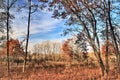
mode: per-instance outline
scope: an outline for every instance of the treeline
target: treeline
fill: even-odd
[[[42,54],[60,54],[61,53],[61,49],[62,43],[59,41],[53,41],[55,40],[51,41],[47,40],[49,41],[43,41],[34,45],[33,48],[33,53]]]

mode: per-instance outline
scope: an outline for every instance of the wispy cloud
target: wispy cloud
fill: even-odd
[[[34,44],[47,40],[58,41],[62,41],[68,37],[69,36],[63,37],[61,37],[61,35],[63,28],[64,24],[62,19],[55,19],[51,18],[52,14],[52,13],[47,11],[47,9],[42,10],[44,11],[38,11],[32,14],[31,17],[30,32],[29,48],[30,51],[32,49]],[[27,24],[28,10],[26,9],[22,9],[22,11],[21,12],[17,12],[14,8],[12,11],[11,9],[11,12],[15,17],[14,21],[13,19],[12,30],[13,28],[13,33],[11,35],[12,38],[21,39],[21,37],[25,37],[26,36],[27,28]]]
[[[41,32],[42,33],[48,32],[53,30],[52,29],[56,28],[56,26],[55,25],[61,22],[61,20],[53,19],[51,17],[51,13],[44,13],[46,12],[42,13],[38,13],[38,11],[35,15],[34,13],[34,16],[30,15],[32,16],[31,20],[30,33],[31,34],[36,34]],[[13,22],[13,32],[12,37],[14,38],[18,38],[26,34],[27,28],[27,15],[28,15],[26,10],[23,10],[23,11],[19,13],[17,12],[12,12],[14,15],[15,13],[15,20],[14,18]],[[18,15],[16,15],[16,14],[20,14]]]

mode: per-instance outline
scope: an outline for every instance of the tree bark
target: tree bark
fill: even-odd
[[[23,72],[25,72],[26,68],[27,57],[28,53],[28,46],[29,38],[30,28],[30,24],[31,12],[31,0],[28,0],[29,11],[28,16],[28,21],[27,32],[27,36],[25,49],[25,57],[23,67]]]
[[[107,80],[108,80],[109,68],[108,55],[109,50],[108,46],[109,48],[108,40],[109,42],[108,33],[108,23],[106,18],[106,42],[107,40],[106,45],[106,52],[105,56],[106,64],[106,73],[107,75],[106,76]]]
[[[111,36],[113,39],[113,41],[115,48],[116,53],[117,57],[116,55],[118,62],[117,60],[117,65],[120,71],[120,54],[118,45],[116,39],[114,31],[114,26],[113,28],[112,24],[111,20],[112,22],[111,17],[111,11],[110,13],[111,7],[110,8],[111,3],[110,0],[108,0],[108,20],[110,27]]]
[[[9,0],[7,0],[7,20],[6,24],[7,30],[7,69],[9,75],[10,73],[10,66],[9,53]]]
[[[94,51],[94,55],[95,53],[97,60],[98,58],[98,62],[100,66],[102,72],[102,76],[104,76],[105,67],[102,59],[100,53],[100,51],[97,51],[94,45],[93,44],[92,42],[91,45]]]

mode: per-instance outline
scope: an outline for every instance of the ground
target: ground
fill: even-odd
[[[101,71],[99,67],[100,66],[93,66],[93,64],[87,64],[79,63],[75,63],[70,66],[68,64],[67,67],[65,62],[48,62],[40,63],[39,65],[37,64],[30,64],[28,63],[26,72],[23,73],[22,70],[22,63],[17,66],[18,65],[14,63],[12,64],[10,72],[11,72],[9,76],[7,76],[7,70],[6,63],[0,62],[0,80],[106,80],[106,79],[105,75],[103,78],[101,75]],[[107,80],[120,80],[120,76],[118,75],[117,77],[116,73],[115,68],[110,68],[109,77],[109,79]]]

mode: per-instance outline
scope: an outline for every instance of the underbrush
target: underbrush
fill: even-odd
[[[11,57],[10,62],[10,74],[8,77],[7,72],[7,63],[5,58],[0,58],[0,80],[107,80],[106,78],[106,74],[105,76],[101,76],[101,70],[98,63],[97,64],[97,60],[91,57],[86,58],[88,59],[83,59],[82,61],[76,60],[75,59],[70,61],[63,60],[63,58],[58,55],[58,58],[52,59],[45,57],[47,58],[28,58],[27,61],[27,67],[25,72],[24,73],[22,72],[23,64],[23,60],[21,57],[20,59],[16,58],[13,59],[13,61]],[[117,74],[115,66],[116,65],[115,62],[110,62],[110,71],[108,75],[108,80],[118,80],[120,79],[120,75],[115,75]]]
[[[6,69],[7,68],[5,64],[2,63],[0,66],[0,71],[2,71],[0,75],[0,80],[69,80],[67,79],[72,80],[106,80],[106,77],[102,77],[101,75],[101,71],[99,67],[100,66],[95,66],[95,64],[93,64],[89,63],[89,64],[85,62],[83,65],[83,63],[73,62],[72,63],[68,62],[58,62],[48,61],[46,62],[41,62],[39,65],[35,63],[34,64],[30,64],[28,61],[27,65],[27,69],[23,74],[22,69],[22,64],[19,64],[17,67],[15,64],[11,65],[11,70],[10,68],[11,72],[10,70],[11,74],[10,72],[11,75],[7,76]],[[120,78],[119,75],[117,77],[116,74],[115,69],[111,69],[110,72],[109,76],[109,80],[116,80]],[[33,65],[35,66],[32,66]]]

